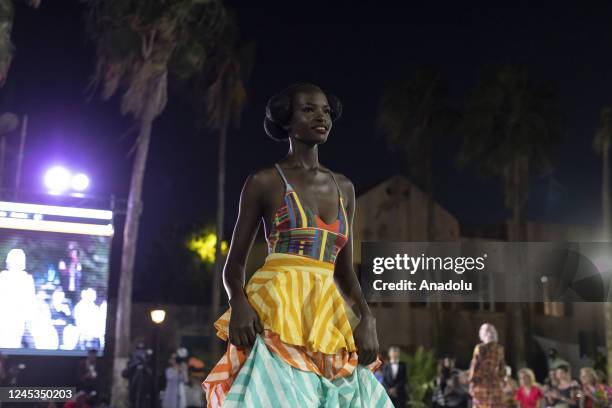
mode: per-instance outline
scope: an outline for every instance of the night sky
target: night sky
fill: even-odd
[[[344,104],[344,115],[334,126],[328,143],[319,150],[321,163],[351,178],[359,194],[399,171],[402,166],[388,154],[374,120],[385,80],[413,76],[417,67],[436,66],[448,83],[452,103],[460,108],[486,64],[515,63],[528,65],[532,79],[554,83],[567,123],[567,136],[563,145],[556,149],[552,158],[557,170],[552,178],[532,178],[528,211],[529,219],[556,222],[596,223],[600,217],[600,161],[590,148],[602,105],[612,104],[612,30],[609,26],[612,6],[562,8],[559,3],[535,7],[527,2],[505,6],[475,5],[471,8],[437,2],[416,6],[385,5],[381,2],[356,7],[351,1],[320,4],[309,2],[286,2],[282,5],[265,2],[228,1],[228,6],[235,11],[243,39],[257,43],[256,61],[248,87],[248,102],[240,129],[230,134],[228,150],[226,229],[230,233],[236,217],[239,192],[246,176],[259,167],[269,165],[285,156],[287,145],[274,142],[264,134],[262,123],[267,98],[292,82],[308,80],[339,96]],[[45,0],[37,11],[18,5],[13,34],[16,54],[7,84],[0,91],[0,110],[29,114],[30,124],[25,155],[23,188],[40,190],[42,173],[50,164],[59,163],[88,172],[92,178],[92,194],[127,196],[132,161],[125,157],[133,139],[118,137],[129,128],[132,119],[120,117],[117,98],[105,103],[96,98],[88,102],[85,90],[94,65],[94,46],[86,41],[81,7],[77,1]],[[214,134],[197,134],[189,100],[171,93],[167,109],[155,123],[144,189],[144,209],[136,269],[139,276],[144,276],[156,242],[163,242],[168,226],[214,221],[216,177],[216,144]],[[506,215],[498,181],[481,181],[469,170],[458,172],[451,163],[460,139],[451,136],[436,148],[434,163],[435,199],[463,224],[487,224],[502,221]],[[118,262],[114,259],[112,283],[115,288]],[[117,250],[121,236],[119,229],[114,243]]]

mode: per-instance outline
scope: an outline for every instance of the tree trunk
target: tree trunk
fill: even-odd
[[[21,181],[21,175],[24,153],[25,143],[27,134],[28,116],[24,115],[21,123],[20,142],[17,160],[17,165],[15,179],[15,184],[14,199],[18,200]]]
[[[504,175],[505,181],[505,194],[506,206],[512,210],[512,217],[509,240],[516,242],[523,242],[527,239],[526,234],[526,222],[524,212],[525,204],[527,200],[528,176],[527,159],[523,157],[516,157],[506,170]],[[530,335],[529,327],[525,327],[525,306],[521,303],[509,303],[510,312],[508,317],[509,321],[507,325],[509,332],[507,338],[511,339],[515,368],[526,367],[526,336]]]
[[[609,154],[610,140],[607,136],[603,142],[602,157],[602,208],[603,230],[602,236],[604,242],[609,242],[611,234],[610,227],[610,191],[609,186],[610,182],[609,177]],[[608,297],[607,302],[604,302],[604,315],[606,340],[607,360],[607,367],[608,383],[612,385],[612,303]]]
[[[229,125],[229,97],[226,93],[224,103],[223,122],[219,132],[218,159],[218,174],[217,197],[216,232],[215,262],[212,293],[212,298],[211,313],[213,321],[217,319],[219,314],[219,307],[222,289],[222,278],[224,261],[222,251],[221,252],[223,237],[224,215],[224,208],[225,202],[224,198],[225,188],[225,184],[227,129]],[[213,334],[211,342],[211,353],[213,358],[216,358],[219,352],[218,345],[218,341]]]
[[[427,238],[428,242],[432,242],[436,241],[435,230],[436,221],[435,216],[435,202],[433,196],[433,168],[432,163],[433,147],[429,139],[425,159],[425,185],[427,196]],[[441,300],[441,294],[436,293],[432,310],[434,323],[432,326],[433,332],[433,344],[435,349],[439,356],[442,356],[446,350],[442,350],[443,344],[443,340],[445,337],[443,321],[443,310]],[[436,269],[435,276],[437,281],[441,281],[441,272]]]
[[[126,367],[130,351],[130,340],[133,273],[138,236],[139,222],[142,209],[142,190],[154,116],[146,115],[141,121],[131,179],[124,230],[120,277],[115,329],[115,338],[113,368],[113,381],[111,394],[112,398],[111,405],[116,408],[128,406],[128,381],[121,376],[121,372]]]
[[[602,208],[603,230],[603,241],[607,243],[610,239],[610,202],[609,179],[609,146],[610,142],[607,138],[603,143],[602,158]]]
[[[10,39],[13,25],[14,13],[13,0],[0,0],[0,11],[2,12],[0,16],[0,37],[3,41],[0,41],[1,48],[0,49],[0,87],[2,87],[5,83],[12,60],[13,52],[13,47]]]
[[[0,138],[0,199],[3,196],[2,189],[4,173],[5,151],[6,151],[6,136],[4,136]]]

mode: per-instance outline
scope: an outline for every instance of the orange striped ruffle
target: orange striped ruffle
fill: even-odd
[[[282,342],[277,334],[269,330],[264,330],[263,338],[268,349],[279,356],[292,367],[306,371],[310,371],[331,380],[338,377],[348,376],[352,374],[358,362],[358,356],[356,352],[349,352],[345,349],[332,355],[311,351],[302,346],[295,346]],[[210,406],[221,406],[212,404],[215,400],[222,403],[240,369],[248,357],[250,350],[242,347],[237,347],[228,342],[227,351],[211,371],[202,384],[207,396]],[[373,373],[382,363],[378,359],[367,366]]]

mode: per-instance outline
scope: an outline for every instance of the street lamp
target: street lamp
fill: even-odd
[[[158,352],[159,348],[158,341],[159,334],[158,334],[160,325],[164,322],[166,315],[166,311],[162,309],[156,309],[150,311],[150,315],[151,319],[154,324],[154,354],[153,387],[153,407],[157,408],[159,400],[158,383]]]
[[[158,325],[162,323],[165,319],[166,313],[166,311],[161,309],[158,309],[150,311],[151,319],[154,323]]]
[[[44,178],[44,183],[51,195],[60,195],[64,194],[70,190],[73,192],[70,195],[77,197],[82,197],[85,190],[89,187],[90,181],[89,177],[82,173],[72,174],[67,168],[60,166],[54,166],[46,171]]]

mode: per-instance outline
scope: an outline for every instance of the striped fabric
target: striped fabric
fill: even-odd
[[[339,195],[338,218],[328,225],[302,205],[296,193],[286,179],[280,167],[276,166],[286,186],[285,205],[276,212],[269,238],[269,253],[264,264],[249,280],[245,288],[248,301],[257,314],[264,328],[252,348],[237,347],[229,343],[226,352],[202,384],[206,392],[209,407],[286,407],[295,408],[306,407],[337,408],[392,407],[391,401],[373,373],[382,363],[378,360],[366,367],[358,364],[358,355],[353,333],[357,319],[338,291],[333,278],[336,257],[347,241],[348,225],[341,192],[332,173]],[[231,308],[214,323],[218,337],[228,341]]]
[[[331,381],[314,373],[298,369],[286,364],[278,355],[268,349],[262,337],[258,335],[252,350],[229,390],[222,403],[224,408],[240,407],[259,408],[288,408],[305,407],[338,408],[372,407],[389,408],[393,407],[382,386],[367,368],[358,365],[351,375],[337,378]]]
[[[327,355],[323,353],[310,351],[304,347],[290,345],[282,342],[278,335],[269,330],[264,330],[263,337],[264,342],[268,349],[290,366],[303,371],[308,371],[331,380],[342,377],[351,375],[357,366],[358,356],[356,352],[349,353],[345,350],[333,355]],[[208,401],[222,401],[229,390],[236,376],[248,357],[248,353],[243,348],[239,348],[228,342],[228,349],[222,358],[209,374],[204,384]],[[382,364],[378,359],[366,367],[373,372]]]
[[[356,350],[349,318],[350,311],[337,289],[333,277],[334,266],[328,263],[294,255],[273,253],[268,256],[263,266],[253,274],[246,287],[246,294],[251,305],[257,313],[264,327],[278,334],[282,342],[293,345],[304,346],[313,351],[334,354],[343,349],[350,351]],[[229,308],[215,324],[219,338],[227,340],[227,326],[231,313]]]
[[[286,178],[280,167],[276,165],[278,171],[285,184],[286,189],[284,204],[275,214],[268,239],[269,253],[286,253],[298,255],[330,263],[334,263],[339,252],[347,242],[348,236],[348,224],[342,195],[332,172],[332,177],[337,187],[339,198],[338,212],[336,220],[329,225],[318,216],[314,214],[308,207],[303,206],[296,192]]]

